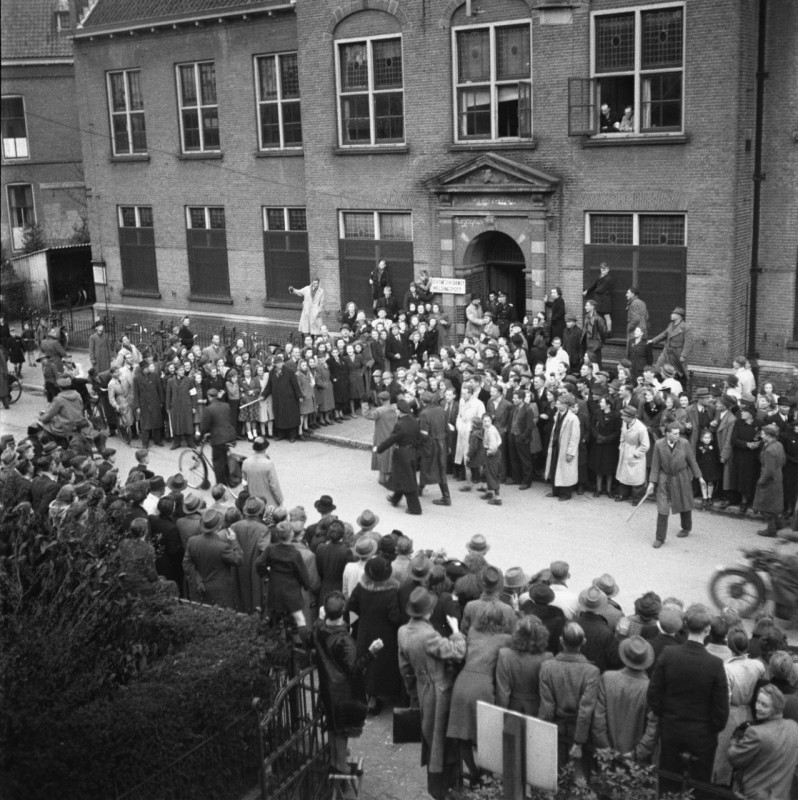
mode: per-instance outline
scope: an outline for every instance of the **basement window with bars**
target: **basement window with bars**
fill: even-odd
[[[224,207],[186,207],[187,235],[187,252],[191,295],[200,298],[229,298],[230,294],[225,212]]]
[[[653,335],[667,328],[672,308],[686,305],[687,219],[685,213],[613,213],[590,213],[586,214],[583,277],[585,288],[591,286],[599,276],[600,263],[607,263],[613,278],[612,306],[613,331],[626,331],[626,289],[636,286],[649,311],[649,333]]]
[[[300,288],[310,283],[310,275],[306,208],[293,207],[263,207],[265,279],[268,299],[284,301],[294,300],[288,290],[289,285]]]
[[[124,290],[154,294],[158,293],[157,261],[154,234],[153,208],[149,206],[118,206],[118,213],[120,256],[123,285]]]
[[[684,128],[683,112],[684,56],[684,5],[680,4],[639,8],[621,12],[592,12],[591,17],[591,78],[569,78],[569,136],[598,136],[681,134]]]

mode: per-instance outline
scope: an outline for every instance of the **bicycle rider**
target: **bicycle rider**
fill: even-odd
[[[229,485],[229,474],[227,460],[228,449],[235,444],[237,437],[236,429],[232,422],[230,406],[219,399],[218,392],[214,387],[207,391],[208,404],[203,411],[200,426],[200,433],[206,441],[210,441],[212,452],[212,463],[217,484]]]
[[[72,379],[67,375],[62,375],[56,380],[59,391],[46,411],[40,412],[38,423],[41,427],[57,439],[68,439],[76,430],[77,423],[84,419],[84,406],[79,392],[72,387]]]

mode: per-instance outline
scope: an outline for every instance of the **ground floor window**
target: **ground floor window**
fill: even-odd
[[[268,299],[276,300],[291,300],[288,286],[300,288],[309,284],[310,280],[306,208],[274,207],[263,207],[263,214],[265,275]]]
[[[223,207],[186,207],[187,235],[187,251],[191,294],[200,297],[218,297],[229,298],[230,294],[226,234],[225,211]]]
[[[410,212],[382,211],[341,211],[339,222],[339,255],[342,305],[352,301],[360,308],[371,314],[372,298],[369,276],[381,258],[388,262],[393,292],[400,303],[414,276],[412,221]]]
[[[686,285],[687,223],[686,214],[605,213],[591,212],[586,215],[586,232],[584,250],[584,288],[591,286],[599,276],[600,263],[605,262],[609,266],[613,280],[612,306],[613,330],[616,334],[626,330],[626,290],[633,285],[637,287],[648,308],[650,333],[655,334],[665,329],[669,321],[670,313],[675,306],[685,306]]]
[[[148,206],[119,206],[118,211],[120,258],[124,290],[136,291],[157,294],[158,289],[157,263],[154,236],[153,209]]]

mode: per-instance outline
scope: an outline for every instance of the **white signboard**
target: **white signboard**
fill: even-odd
[[[466,283],[465,279],[444,278],[438,278],[434,277],[430,279],[430,291],[433,293],[443,293],[464,295],[466,292]]]
[[[506,715],[524,719],[526,736],[524,745],[526,782],[531,786],[541,790],[553,792],[557,790],[557,738],[558,730],[557,725],[480,701],[477,704],[477,750],[474,756],[478,766],[497,774],[503,774],[503,738],[504,722]]]

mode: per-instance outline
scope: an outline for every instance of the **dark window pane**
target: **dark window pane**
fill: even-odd
[[[126,115],[114,115],[112,119],[115,151],[118,154],[130,152],[129,140],[128,136]]]
[[[401,40],[397,39],[373,41],[372,45],[374,68],[374,89],[402,87],[402,63]]]
[[[604,15],[595,17],[596,67],[596,72],[607,72],[631,70],[634,68],[634,50],[635,46],[634,31],[634,14],[622,14],[620,15]]]
[[[266,283],[268,296],[273,299],[291,299],[288,289],[288,285],[301,286],[308,285],[310,278],[307,233],[301,232],[264,232],[264,254]],[[298,211],[302,209],[292,209],[288,211]]]
[[[393,140],[392,141],[402,140],[404,135],[403,120],[403,97],[401,93],[375,94],[375,135],[377,141]]]
[[[490,77],[490,48],[489,31],[484,29],[469,31],[465,31],[457,33],[458,63],[458,81],[462,83],[474,81],[487,81]]]
[[[280,56],[280,65],[281,87],[282,95],[283,99],[299,97],[298,62],[296,54],[289,54]]]
[[[281,208],[269,208],[266,210],[267,218],[267,227],[269,231],[280,231],[285,230],[285,221],[284,210]]]
[[[206,225],[205,209],[200,207],[189,208],[190,224],[190,228],[195,229],[204,229]]]
[[[199,120],[199,113],[195,110],[184,110],[182,113],[184,140],[184,150],[200,150]]]
[[[130,119],[133,147],[133,152],[146,152],[147,146],[145,124],[145,118],[143,113],[130,114]]]
[[[374,215],[371,213],[347,212],[343,214],[344,226],[344,239],[374,239],[375,234],[374,227]]]
[[[229,297],[229,280],[226,237],[224,230],[211,230],[207,231],[187,230],[187,250],[191,293],[212,296]]]
[[[498,107],[497,134],[498,138],[517,137],[519,134],[518,124],[519,116],[519,93],[518,84],[514,84],[509,86],[502,86],[498,87]]]
[[[590,244],[632,245],[633,241],[633,219],[631,214],[620,215],[616,214],[590,214]]]
[[[682,8],[673,8],[642,12],[642,52],[641,65],[643,69],[647,69],[682,66],[683,42]]]
[[[368,87],[367,47],[365,43],[357,43],[340,46],[341,73],[341,84],[344,91],[355,89],[363,89]]]
[[[643,100],[642,105],[642,128],[647,129],[660,128],[681,129],[682,119],[682,72],[643,76],[642,81]]]
[[[341,98],[342,108],[342,138],[345,143],[370,142],[369,95],[356,95],[354,96],[346,96]]]
[[[639,244],[644,245],[658,245],[685,246],[685,217],[680,215],[639,215]]]
[[[194,65],[186,65],[179,68],[182,104],[185,105],[195,105],[197,100],[194,70]]]
[[[151,227],[141,228],[119,227],[120,258],[124,289],[153,292],[158,292],[157,265],[154,238],[154,232]]]
[[[461,137],[482,138],[491,138],[491,116],[490,91],[487,87],[483,89],[458,89],[459,131]]]
[[[202,110],[203,124],[204,149],[219,149],[218,113],[218,109],[214,108]]]
[[[210,225],[210,229],[221,230],[225,230],[225,212],[223,208],[214,207],[209,209]]]
[[[289,228],[292,231],[307,231],[306,209],[302,208],[288,208]]]
[[[277,103],[267,103],[260,106],[262,147],[279,147],[280,143],[279,128],[279,117]]]
[[[109,76],[112,111],[123,111],[126,109],[125,98],[125,86],[123,73],[112,73]],[[2,114],[5,116],[5,107]],[[7,101],[3,100],[4,105]]]
[[[153,227],[153,213],[151,207],[139,207],[140,226],[145,228],[149,228]]]
[[[258,58],[258,70],[259,88],[260,100],[266,100],[277,99],[278,94],[277,89],[276,69],[273,56]]]
[[[129,89],[129,106],[131,110],[139,110],[143,109],[143,98],[140,83],[140,71],[133,71],[128,73],[127,73]]]
[[[502,27],[496,28],[496,63],[497,75],[498,79],[517,78],[528,78],[531,73],[529,28],[526,24],[522,26]]]
[[[299,102],[283,103],[283,126],[284,144],[288,146],[302,145],[302,130],[300,104]]]
[[[201,92],[202,104],[215,104],[217,101],[216,95],[215,72],[215,64],[212,62],[199,65],[199,72]]]
[[[120,207],[121,223],[123,227],[136,227],[136,218],[135,207]]]
[[[380,228],[380,240],[405,241],[412,241],[412,232],[411,215],[407,213],[381,213],[379,216]]]

